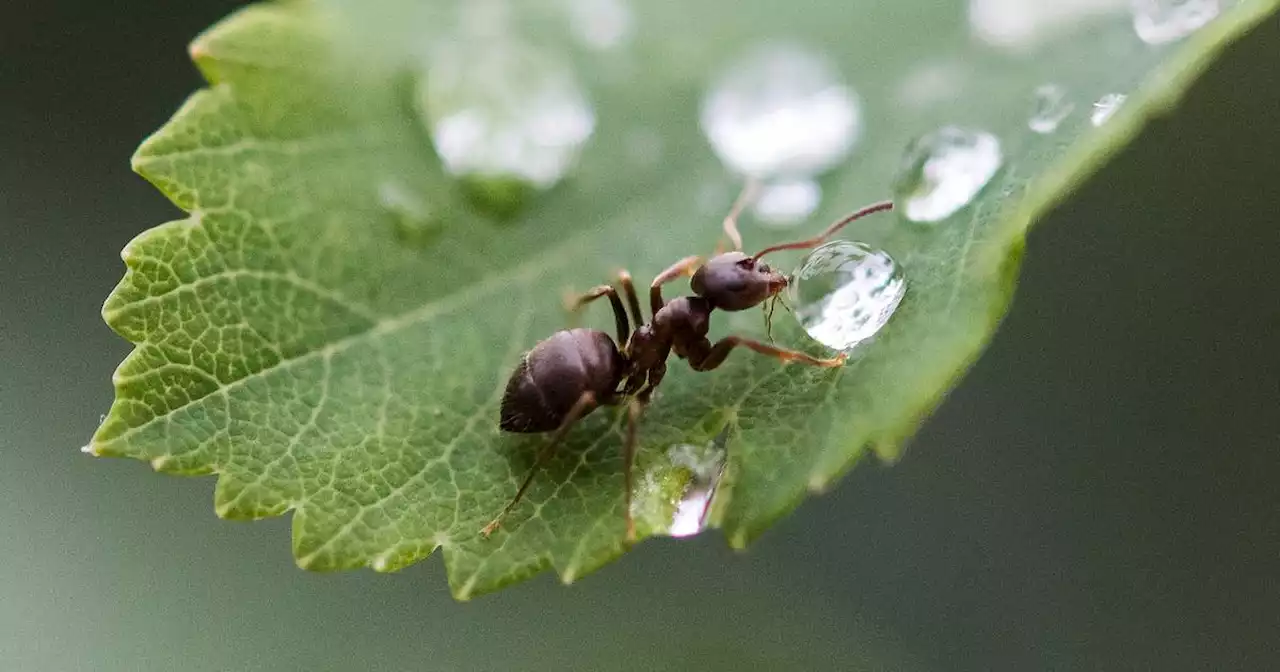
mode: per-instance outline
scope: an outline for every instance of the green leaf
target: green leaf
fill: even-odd
[[[730,461],[711,518],[739,548],[871,451],[890,460],[984,345],[1010,301],[1027,226],[1175,99],[1213,55],[1275,9],[1276,0],[1241,0],[1187,39],[1156,47],[1138,40],[1123,8],[1072,22],[1041,24],[1034,44],[992,46],[973,36],[961,12],[924,0],[874,4],[711,0],[699,3],[635,3],[631,43],[599,54],[573,45],[564,32],[563,2],[528,10],[513,2],[533,40],[572,59],[596,106],[598,125],[569,181],[545,193],[522,194],[525,205],[501,223],[470,204],[477,191],[445,176],[413,99],[426,39],[453,30],[458,13],[437,3],[336,1],[263,4],[238,12],[195,41],[190,53],[210,83],[137,151],[133,166],[190,215],[141,234],[122,252],[128,271],[103,308],[109,326],[138,346],[116,371],[116,401],[87,451],[147,460],[160,472],[217,475],[215,511],[226,518],[257,519],[293,511],[293,551],[300,567],[400,569],[442,547],[453,593],[462,600],[553,568],[568,582],[624,552],[621,418],[599,411],[577,428],[497,535],[486,541],[477,532],[511,497],[542,439],[499,433],[496,408],[507,377],[524,350],[567,323],[561,293],[605,282],[622,266],[643,280],[684,255],[710,252],[735,185],[698,131],[697,102],[714,73],[761,39],[784,36],[830,56],[863,101],[866,133],[849,160],[821,180],[826,196],[808,231],[853,208],[888,196],[908,141],[949,123],[985,130],[1001,139],[1003,168],[974,202],[944,222],[922,226],[889,214],[866,220],[844,234],[888,251],[906,270],[908,294],[888,327],[843,370],[820,370],[740,353],[711,374],[696,374],[676,360],[644,423],[638,468],[656,494],[640,514],[643,532],[669,514],[690,474],[671,461],[671,446],[706,446],[720,436]],[[1055,133],[1041,136],[1027,129],[1035,87],[1051,81],[1064,87],[1076,109]],[[1098,129],[1088,122],[1090,103],[1110,91],[1129,94],[1119,113]],[[760,316],[717,313],[712,333],[763,334]],[[754,248],[797,236],[748,221],[742,233]],[[635,132],[657,135],[664,149],[657,164],[635,159]],[[774,332],[781,344],[824,353],[786,318]],[[584,320],[609,329],[608,309],[592,306]]]

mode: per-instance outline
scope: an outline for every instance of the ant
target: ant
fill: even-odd
[[[748,182],[723,221],[723,229],[735,249],[721,251],[704,263],[698,255],[682,258],[654,278],[649,294],[652,319],[646,324],[630,273],[620,270],[616,279],[638,328],[633,331],[618,290],[610,285],[600,285],[567,302],[572,312],[604,296],[611,302],[616,324],[617,342],[605,332],[584,327],[558,331],[526,353],[508,381],[501,404],[499,427],[513,433],[553,433],[536,457],[531,470],[511,500],[481,532],[487,539],[520,501],[538,471],[575,423],[599,407],[628,404],[628,421],[624,451],[626,540],[635,541],[635,527],[631,514],[632,474],[638,423],[652,395],[666,373],[666,362],[672,352],[697,371],[710,371],[720,366],[735,347],[743,347],[784,362],[798,362],[821,367],[842,367],[846,354],[826,359],[732,335],[713,344],[707,337],[713,310],[738,311],[749,309],[777,296],[788,284],[788,278],[759,260],[766,254],[782,250],[807,249],[817,246],[851,222],[871,214],[892,209],[892,201],[877,202],[837,220],[817,237],[768,247],[752,256],[744,255],[736,221],[756,190],[753,182]],[[693,295],[663,300],[662,286],[682,276],[690,276]]]

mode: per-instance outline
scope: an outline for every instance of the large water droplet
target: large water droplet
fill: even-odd
[[[920,222],[933,222],[947,218],[969,204],[1002,166],[1003,158],[998,138],[988,133],[949,126],[918,138],[907,147],[895,183],[898,208],[908,220]]]
[[[790,227],[805,221],[812,215],[820,203],[822,194],[821,186],[815,181],[807,178],[797,178],[770,182],[763,185],[754,203],[753,210],[756,220],[763,224],[779,227]]]
[[[1095,103],[1090,119],[1093,126],[1100,126],[1107,122],[1116,112],[1122,105],[1126,99],[1126,95],[1115,93],[1111,93],[1103,96]]]
[[[526,184],[537,189],[547,189],[561,180],[571,168],[583,144],[592,135],[595,125],[594,111],[572,68],[552,55],[523,45],[513,39],[471,40],[458,39],[435,51],[420,85],[418,101],[438,153],[449,173],[473,182],[501,185]]]
[[[755,48],[736,61],[717,78],[702,103],[700,117],[702,129],[720,159],[734,172],[758,177],[781,176],[811,176],[830,169],[850,153],[861,132],[861,115],[856,95],[841,79],[835,67],[822,57],[798,46],[774,45]]]
[[[723,476],[726,462],[726,450],[714,441],[703,445],[685,444],[673,445],[641,475],[634,485],[635,491],[632,506],[632,514],[639,527],[652,534],[680,537],[692,536],[706,529],[711,504]]]
[[[1164,44],[1178,40],[1191,34],[1217,17],[1220,11],[1220,3],[1216,0],[1132,0],[1134,32],[1145,42],[1154,45]]]
[[[810,252],[794,275],[794,279],[788,286],[788,295],[794,305],[794,313],[801,325],[812,338],[835,350],[848,351],[872,337],[884,327],[899,305],[906,291],[905,277],[899,265],[886,253],[859,242],[839,240],[822,245]]]
[[[576,39],[586,47],[597,50],[608,50],[625,45],[629,40],[633,32],[634,17],[631,7],[623,0],[563,0],[569,17],[570,27]]]
[[[1053,84],[1047,84],[1036,88],[1034,95],[1034,105],[1033,112],[1028,124],[1030,129],[1036,133],[1045,134],[1053,133],[1074,109],[1075,105],[1068,99],[1066,90],[1061,86]]]

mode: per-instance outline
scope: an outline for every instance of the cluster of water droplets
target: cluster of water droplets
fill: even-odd
[[[802,222],[819,206],[822,191],[815,178],[844,161],[859,140],[862,130],[862,115],[859,97],[843,80],[838,70],[824,56],[798,45],[782,43],[760,45],[743,54],[716,77],[701,103],[700,126],[718,157],[734,173],[764,182],[756,207],[764,222],[781,225]]]

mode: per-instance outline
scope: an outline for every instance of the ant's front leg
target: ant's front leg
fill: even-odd
[[[816,358],[798,351],[781,348],[750,339],[729,335],[712,345],[705,340],[689,350],[688,358],[691,368],[697,371],[707,371],[719,367],[735,347],[742,346],[761,354],[786,362],[794,361],[821,367],[839,367],[845,363],[847,356],[843,353],[830,359]]]
[[[666,304],[661,293],[661,286],[680,277],[693,275],[701,263],[701,257],[695,255],[681,259],[658,275],[651,284],[650,293],[651,311],[655,314]]]

